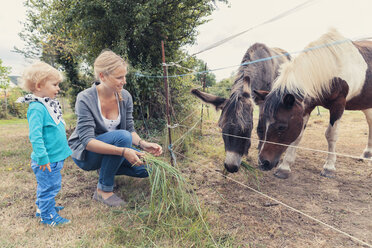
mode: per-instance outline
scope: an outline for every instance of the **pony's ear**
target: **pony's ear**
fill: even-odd
[[[191,92],[194,95],[199,98],[206,103],[214,105],[216,108],[216,110],[222,110],[228,100],[228,99],[216,96],[208,93],[202,92],[196,89],[192,89]]]
[[[259,90],[253,90],[253,91],[255,95],[254,100],[257,105],[258,105],[264,102],[264,101],[266,97],[269,93],[269,91]]]
[[[283,98],[283,104],[288,108],[292,108],[295,102],[295,96],[292,94],[286,94]]]

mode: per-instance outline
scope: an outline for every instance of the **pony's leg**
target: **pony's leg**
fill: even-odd
[[[363,158],[371,158],[372,156],[372,108],[364,110],[363,111],[364,115],[365,113],[366,118],[369,128],[369,133],[368,142],[366,147],[363,152],[362,157]]]
[[[305,115],[307,116],[304,116],[303,126],[302,130],[300,134],[295,141],[290,144],[291,146],[287,148],[287,149],[282,162],[279,164],[278,168],[274,174],[276,177],[284,179],[288,178],[291,172],[290,166],[295,162],[296,154],[296,147],[300,142],[302,138],[306,125],[309,119],[309,115]]]
[[[335,176],[336,167],[335,169],[336,156],[335,152],[336,148],[336,142],[338,138],[338,128],[340,120],[341,119],[336,120],[332,126],[330,123],[326,131],[325,135],[328,142],[328,153],[326,162],[323,167],[321,174],[323,176],[331,178]]]

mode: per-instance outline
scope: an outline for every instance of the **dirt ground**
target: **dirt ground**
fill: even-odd
[[[358,242],[282,205],[275,205],[275,201],[269,199],[246,187],[251,187],[329,225],[372,245],[372,166],[365,162],[342,156],[337,157],[337,175],[333,180],[319,176],[327,155],[323,153],[299,149],[296,163],[291,167],[292,171],[290,178],[283,180],[273,176],[274,171],[264,172],[257,170],[248,173],[241,168],[238,173],[228,174],[226,178],[222,175],[224,155],[224,147],[221,135],[216,123],[219,116],[210,108],[210,119],[204,118],[203,125],[203,137],[189,141],[190,150],[184,155],[191,160],[177,156],[180,167],[191,180],[202,204],[208,209],[208,223],[216,239],[226,239],[227,247],[367,247]],[[27,130],[24,123],[11,126],[11,131],[5,126],[0,128],[0,133],[4,139],[0,139],[1,154],[0,179],[0,247],[54,247],[54,244],[64,244],[63,247],[125,247],[116,244],[113,240],[113,223],[125,226],[132,220],[128,217],[135,216],[135,206],[140,205],[145,181],[133,181],[122,178],[116,182],[120,196],[131,199],[130,206],[123,211],[109,211],[103,206],[95,203],[91,199],[97,180],[96,172],[87,173],[79,170],[69,158],[64,169],[62,191],[57,200],[60,205],[68,206],[62,214],[73,220],[70,226],[58,231],[48,228],[40,227],[34,216],[35,208],[33,203],[36,187],[33,174],[28,163],[31,150],[27,140]],[[361,112],[346,112],[342,120],[336,152],[357,156],[361,154],[367,142],[367,126],[364,116]],[[327,151],[327,143],[324,137],[324,133],[328,125],[328,112],[322,112],[322,116],[316,116],[316,110],[309,123],[300,146]],[[246,160],[254,169],[257,165],[257,140],[254,140]],[[232,182],[229,178],[241,183]],[[254,132],[253,138],[258,138]]]
[[[203,129],[204,137],[204,147],[198,148],[190,174],[197,184],[197,193],[215,215],[214,219],[228,236],[235,237],[236,245],[242,247],[369,247],[309,218],[271,200],[249,189],[222,176],[224,153],[222,139],[215,120],[211,120],[204,123]],[[337,174],[333,179],[322,177],[320,173],[326,158],[326,154],[317,152],[298,149],[296,163],[291,167],[292,173],[288,179],[278,179],[273,175],[274,171],[264,172],[255,170],[256,176],[248,173],[241,169],[238,173],[226,175],[229,177],[278,200],[296,209],[371,245],[372,243],[372,166],[367,162],[342,156],[338,156],[336,164]],[[363,113],[359,112],[345,112],[340,128],[339,138],[336,149],[338,153],[360,156],[367,143],[368,129]],[[327,151],[327,144],[324,134],[329,122],[328,112],[322,111],[321,116],[317,116],[316,109],[311,117],[300,146]],[[257,141],[253,141],[248,156],[244,158],[252,167],[257,167]],[[209,143],[211,147],[206,147],[205,143]],[[255,132],[252,138],[257,138]]]

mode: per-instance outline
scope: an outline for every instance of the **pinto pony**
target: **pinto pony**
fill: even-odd
[[[280,74],[276,80],[270,93],[256,92],[262,99],[266,98],[264,104],[264,112],[266,125],[265,141],[259,153],[259,164],[261,169],[270,170],[277,165],[283,152],[287,151],[275,174],[278,178],[286,178],[291,174],[290,165],[295,161],[295,148],[299,143],[310,114],[316,106],[322,106],[328,109],[330,113],[330,122],[325,134],[328,144],[329,153],[320,175],[332,178],[335,174],[336,155],[334,154],[337,137],[339,121],[343,114],[344,110],[362,110],[366,117],[369,127],[369,137],[367,146],[362,155],[365,158],[371,158],[372,152],[372,41],[357,41],[353,42],[340,35],[335,29],[331,30],[309,45],[307,51],[302,53],[290,62],[283,64]],[[290,147],[280,145],[276,143],[291,145]]]
[[[261,115],[263,102],[252,93],[253,90],[263,90],[270,91],[273,80],[277,77],[280,64],[290,59],[290,56],[284,50],[276,48],[272,49],[263,44],[255,43],[246,52],[242,60],[242,64],[239,68],[235,81],[232,87],[230,98],[227,99],[193,89],[192,93],[206,103],[214,105],[217,110],[223,110],[218,123],[222,131],[226,154],[224,165],[227,171],[233,173],[238,171],[241,163],[242,156],[247,154],[251,144],[250,138],[253,125],[253,110],[254,106],[253,101],[260,106],[260,117]],[[263,139],[264,131],[263,123],[259,120],[257,131],[260,140]],[[263,60],[256,63],[248,63],[256,60]]]

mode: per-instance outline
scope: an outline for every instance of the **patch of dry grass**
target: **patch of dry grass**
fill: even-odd
[[[186,217],[177,212],[171,214],[161,215],[160,219],[152,215],[155,213],[159,214],[150,203],[151,189],[151,182],[147,179],[140,179],[121,176],[115,179],[115,192],[130,203],[124,208],[110,208],[92,200],[92,195],[96,187],[98,176],[95,171],[91,172],[84,171],[77,167],[69,157],[66,161],[62,173],[62,189],[56,198],[57,205],[62,205],[66,208],[59,213],[72,221],[70,225],[54,228],[48,227],[40,224],[37,218],[35,218],[36,181],[29,164],[30,160],[31,146],[28,140],[28,134],[27,121],[10,121],[0,123],[1,148],[0,175],[1,180],[0,185],[0,247],[154,247],[175,247],[185,245],[196,247],[210,247],[215,246],[207,228],[208,223],[202,223],[201,218],[207,218],[207,212],[201,209],[195,212],[196,202],[183,202],[187,204],[195,204],[189,207],[195,211]],[[218,233],[213,235],[220,247],[230,247],[231,238],[221,238]],[[168,182],[165,186],[168,191],[164,193],[178,197],[173,193],[169,191],[173,182]],[[157,202],[162,203],[162,195],[157,195]],[[187,194],[186,187],[177,189],[182,190]],[[173,200],[170,195],[167,200]]]

